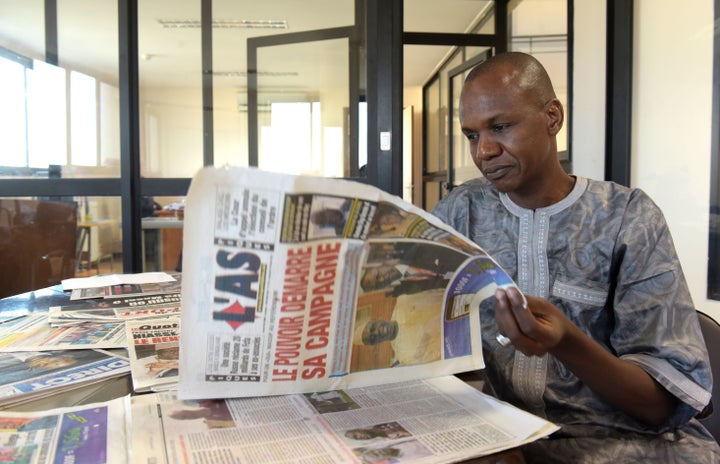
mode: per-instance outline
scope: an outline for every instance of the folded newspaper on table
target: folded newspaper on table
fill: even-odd
[[[128,351],[131,367],[131,374],[134,392],[153,391],[172,389],[177,388],[179,358],[180,317],[175,315],[167,318],[155,319],[130,320],[125,322],[126,330]]]
[[[478,246],[425,211],[369,185],[345,180],[270,173],[250,168],[207,168],[200,170],[192,182],[185,206],[181,326],[188,328],[180,341],[180,370],[178,395],[181,399],[220,398],[325,391],[440,376],[483,368],[478,310],[480,303],[494,295],[495,288],[515,285],[497,263]]]
[[[4,409],[66,391],[75,389],[127,374],[131,368],[127,358],[103,351],[86,349],[84,350],[30,351],[11,353],[0,353],[0,408]]]
[[[161,464],[178,463],[239,462],[287,463],[403,463],[424,464],[456,462],[513,448],[548,435],[558,429],[553,424],[485,395],[452,376],[343,390],[268,397],[186,401],[177,400],[172,392],[132,397],[132,421],[130,445],[132,462]]]
[[[129,406],[129,397],[124,397],[104,403],[62,408],[39,412],[0,412],[0,427],[2,431],[3,445],[0,449],[1,462],[48,464],[61,463],[92,463],[123,464],[131,462],[128,455],[126,430],[127,424],[126,410]]]
[[[46,313],[30,313],[0,325],[0,352],[65,350],[125,348],[127,345],[124,324],[116,322],[107,322],[81,323],[69,326],[55,327],[50,324]]]
[[[89,300],[81,300],[71,301],[64,305],[50,307],[47,316],[49,322],[55,326],[79,324],[85,322],[123,322],[127,320],[159,317],[180,313],[181,292],[172,292],[169,293],[122,297],[109,299],[105,298]]]

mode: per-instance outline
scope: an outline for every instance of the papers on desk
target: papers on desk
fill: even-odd
[[[127,398],[120,398],[106,403],[59,409],[41,412],[0,412],[0,423],[2,427],[3,446],[0,450],[3,461],[24,462],[41,464],[62,463],[91,463],[122,464],[130,462],[125,437]]]
[[[157,317],[180,313],[181,297],[180,292],[163,294],[94,300],[85,300],[77,301],[61,306],[50,307],[47,317],[49,322],[54,325],[75,324],[86,322],[123,322],[127,320]]]
[[[121,398],[101,403],[37,412],[0,412],[3,435],[11,445],[5,449],[15,457],[26,457],[28,462],[50,463],[61,462],[152,463],[161,464],[223,462],[268,462],[381,463],[449,463],[486,455],[513,448],[548,435],[558,429],[553,424],[482,394],[453,376],[337,391],[265,397],[216,400],[178,401],[174,392],[155,393]]]
[[[137,320],[133,320],[125,322],[126,328],[128,354],[131,365],[131,374],[134,392],[158,391],[176,388],[178,379],[179,365],[179,353],[180,319],[178,315],[173,317]]]
[[[71,291],[70,301],[89,299],[102,298],[125,298],[137,296],[141,296],[167,294],[179,294],[181,291],[182,277],[181,273],[172,272],[167,274],[171,276],[175,279],[171,281],[136,283],[128,283],[113,285],[102,287],[76,288]]]
[[[126,347],[125,330],[124,324],[117,322],[102,322],[60,327],[51,327],[46,313],[33,313],[0,325],[0,352],[39,351],[60,350],[75,350],[96,348],[105,349]]]
[[[126,274],[121,274],[103,275],[90,277],[65,279],[61,281],[64,292],[65,291],[81,288],[88,288],[107,287],[115,285],[130,284],[158,283],[161,282],[171,282],[176,279],[169,274],[164,272],[146,272],[148,273]]]
[[[134,462],[175,463],[214,462],[217,455],[230,462],[430,463],[456,462],[509,449],[548,435],[558,429],[553,424],[482,394],[453,376],[363,388],[283,396],[191,401],[178,401],[172,393],[143,395],[132,398],[131,452]]]
[[[31,351],[0,354],[0,369],[3,373],[0,377],[0,407],[6,408],[61,392],[82,387],[126,374],[130,370],[128,358],[97,350],[60,350],[39,352]]]

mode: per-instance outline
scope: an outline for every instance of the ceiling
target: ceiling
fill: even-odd
[[[353,0],[276,0],[260,2],[256,0],[213,0],[213,20],[220,21],[213,31],[213,69],[216,74],[214,86],[241,88],[246,87],[246,39],[250,37],[306,31],[352,25],[354,21]],[[141,58],[139,66],[141,87],[157,87],[196,88],[201,86],[201,34],[199,27],[167,28],[159,20],[200,21],[200,0],[155,0],[138,2],[138,41]],[[117,7],[114,1],[84,0],[58,0],[58,29],[59,65],[80,71],[112,83],[117,83],[118,67]],[[259,71],[267,72],[264,83],[302,88],[307,80],[317,87],[317,79],[327,79],[332,76],[344,76],[345,86],[347,81],[347,41],[326,41],[300,46],[284,46],[261,52]],[[404,27],[407,32],[465,32],[479,14],[493,2],[487,0],[404,0]],[[0,0],[0,45],[32,58],[44,59],[43,0]],[[404,83],[405,87],[422,85],[448,51],[449,47],[429,46],[405,46]],[[230,27],[241,20],[285,20],[287,29],[241,28]]]

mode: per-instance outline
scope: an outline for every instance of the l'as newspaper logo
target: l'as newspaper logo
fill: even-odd
[[[262,285],[266,271],[267,265],[263,264],[259,255],[251,252],[243,252],[229,251],[221,249],[217,251],[215,261],[217,266],[214,289],[214,301],[215,309],[212,316],[214,320],[224,321],[235,330],[244,323],[250,323],[254,322],[257,309],[262,307]]]

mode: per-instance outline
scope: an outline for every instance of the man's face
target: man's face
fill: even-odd
[[[367,323],[363,330],[362,337],[363,343],[367,345],[373,345],[385,341],[389,341],[395,339],[398,333],[398,325],[396,321],[390,321],[379,319],[373,319]]]
[[[479,76],[465,85],[460,98],[460,122],[462,130],[468,139],[473,160],[482,173],[499,191],[508,193],[515,201],[517,196],[536,195],[542,192],[544,174],[556,156],[555,135],[562,124],[562,109],[556,99],[544,105],[531,99],[531,95],[512,84],[517,79],[510,71],[500,68]],[[559,123],[553,119],[559,118]]]
[[[403,274],[392,265],[384,265],[382,266],[374,267],[366,269],[362,277],[362,287],[367,290],[386,288],[393,282],[401,278]]]
[[[342,224],[344,221],[344,217],[342,212],[338,210],[334,209],[325,209],[323,210],[319,210],[313,213],[312,218],[312,222],[318,225],[331,225]]]

